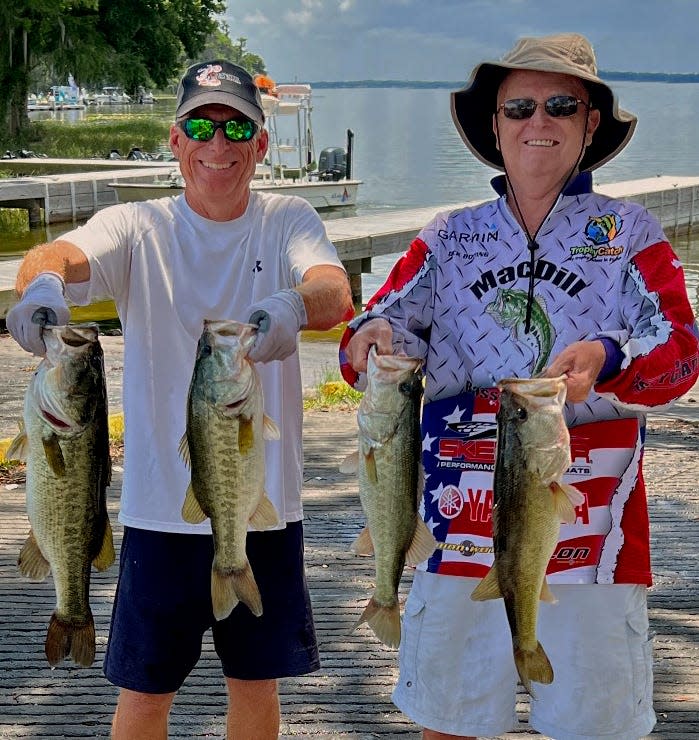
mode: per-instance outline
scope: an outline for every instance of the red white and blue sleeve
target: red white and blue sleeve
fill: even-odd
[[[427,244],[421,237],[429,229],[425,229],[413,240],[408,249],[392,268],[385,282],[369,301],[364,312],[349,323],[341,339],[339,350],[339,358],[341,373],[346,382],[356,388],[363,389],[365,385],[365,376],[356,372],[346,360],[345,349],[351,338],[363,323],[374,318],[385,318],[392,326],[395,351],[418,357],[425,357],[427,352],[429,331],[432,313],[434,289],[434,260]]]
[[[687,294],[683,269],[671,246],[661,233],[661,238],[639,251],[629,260],[621,286],[622,323],[629,329],[618,332],[603,332],[598,338],[608,338],[616,342],[617,363],[618,371],[610,371],[609,364],[615,350],[611,343],[605,342],[608,361],[595,386],[595,392],[624,407],[645,412],[669,405],[691,389],[699,375],[699,332]]]

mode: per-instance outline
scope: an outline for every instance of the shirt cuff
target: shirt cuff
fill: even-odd
[[[620,370],[624,355],[618,343],[608,337],[597,337],[603,343],[605,351],[605,361],[596,379],[597,382],[602,382],[617,374]]]

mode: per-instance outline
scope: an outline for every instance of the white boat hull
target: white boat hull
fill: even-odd
[[[278,183],[257,181],[251,182],[251,188],[263,192],[270,192],[287,195],[296,195],[305,199],[317,210],[351,206],[356,205],[358,186],[362,184],[360,180],[351,180]],[[120,202],[133,202],[177,195],[184,192],[184,188],[178,185],[167,182],[138,183],[121,181],[108,183],[116,191]]]

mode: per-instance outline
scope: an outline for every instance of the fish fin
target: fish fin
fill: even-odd
[[[257,507],[249,519],[250,526],[257,530],[262,530],[269,529],[275,526],[279,523],[278,513],[274,505],[268,497],[266,493],[264,493]]]
[[[368,527],[364,527],[350,547],[351,552],[358,555],[366,556],[370,556],[374,554],[374,546],[370,531]]]
[[[187,468],[191,468],[191,458],[187,433],[185,432],[182,437],[179,444],[178,449],[181,458],[184,462]]]
[[[238,420],[239,425],[238,434],[238,451],[242,454],[247,454],[254,447],[254,428],[252,418],[239,417]]]
[[[246,604],[255,617],[263,614],[261,596],[251,568],[249,562],[246,562],[243,568],[229,571],[222,573],[213,566],[212,570],[211,593],[214,616],[218,620],[224,619],[230,615],[232,611],[239,602]]]
[[[370,448],[364,455],[367,476],[369,481],[373,484],[378,483],[378,476],[374,452],[374,448]]]
[[[355,474],[358,472],[359,460],[359,451],[355,450],[347,455],[340,465],[339,468],[339,472],[347,474]]]
[[[475,588],[471,595],[471,599],[475,601],[483,601],[493,599],[501,598],[502,595],[497,576],[497,568],[494,564],[486,575]]]
[[[204,521],[207,517],[196,497],[191,484],[191,482],[187,490],[181,513],[183,520],[193,524],[198,524]]]
[[[422,518],[417,517],[417,521],[414,534],[411,542],[406,554],[406,564],[410,566],[415,566],[427,559],[432,555],[437,546],[436,540]]]
[[[569,495],[560,483],[554,481],[549,485],[554,497],[554,507],[557,518],[562,522],[571,524],[575,522],[576,518],[575,508]],[[567,486],[569,484],[562,484]]]
[[[18,560],[18,565],[21,575],[33,581],[42,581],[47,577],[50,572],[50,564],[41,551],[32,530],[30,530],[28,537],[20,552]]]
[[[557,603],[557,599],[551,590],[545,577],[541,587],[540,596],[540,600],[553,604]]]
[[[582,505],[585,501],[585,495],[575,486],[567,483],[561,482],[558,484],[574,507]]]
[[[263,416],[263,439],[268,440],[279,440],[281,436],[279,427],[278,426],[273,419],[272,419],[265,414]]]
[[[76,624],[62,619],[54,612],[51,617],[47,632],[45,644],[45,653],[50,665],[55,666],[62,662],[68,655],[79,665],[86,667],[92,666],[95,656],[95,633],[93,616],[88,610],[88,621],[83,624]]]
[[[389,606],[381,606],[372,598],[368,603],[359,619],[354,626],[353,630],[366,622],[380,641],[389,647],[396,648],[399,646],[401,634],[400,613],[398,601]]]
[[[96,557],[92,561],[93,566],[99,571],[105,570],[111,566],[115,560],[115,552],[113,542],[113,535],[111,525],[108,518],[106,522],[100,550]]]
[[[57,434],[51,434],[41,438],[47,462],[50,468],[55,475],[59,477],[64,477],[66,472],[65,462]]]
[[[17,460],[21,462],[26,462],[29,450],[29,443],[28,436],[24,427],[24,423],[20,419],[20,430],[19,432],[12,441],[4,456],[6,460]]]
[[[536,649],[532,651],[523,650],[518,648],[514,650],[514,658],[518,673],[522,684],[531,697],[535,697],[531,684],[532,680],[544,684],[548,684],[552,683],[554,677],[554,673],[549,660],[541,644],[537,643]]]

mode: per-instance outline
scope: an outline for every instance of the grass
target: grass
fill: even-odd
[[[17,209],[13,208],[9,209],[4,208],[0,208],[0,232],[4,235],[20,235],[29,230],[28,213],[25,209]]]
[[[335,370],[326,370],[313,394],[304,399],[303,410],[356,410],[364,393],[352,388],[343,380],[339,372]]]
[[[169,123],[150,116],[134,114],[91,115],[78,123],[67,125],[64,121],[48,119],[32,123],[30,149],[45,154],[49,157],[76,158],[106,157],[111,149],[117,149],[124,157],[132,147],[137,147],[146,152],[155,152],[167,141],[169,133]]]

